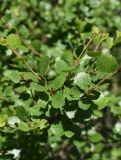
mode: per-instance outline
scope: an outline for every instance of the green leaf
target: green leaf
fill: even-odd
[[[68,100],[76,100],[80,99],[81,94],[82,94],[79,89],[78,87],[72,87],[72,88],[68,90],[68,95],[66,96]],[[64,93],[65,95],[65,92]]]
[[[6,125],[6,121],[2,118],[0,116],[0,128],[4,127]]]
[[[41,108],[46,108],[48,102],[46,101],[44,101],[40,99],[36,102],[35,107],[40,108],[41,111]],[[28,108],[30,108],[29,106]]]
[[[39,62],[39,70],[42,75],[46,74],[49,64],[49,57],[45,55],[43,56],[42,57]]]
[[[91,57],[95,57],[100,56],[102,52],[98,51],[87,51],[87,55]]]
[[[108,54],[105,54],[101,55],[101,56],[97,58],[96,64],[98,71],[102,72],[106,72],[109,73],[114,72],[117,68],[118,65],[116,60],[115,57],[111,56],[113,55]]]
[[[55,108],[60,108],[64,106],[65,104],[65,98],[61,91],[57,91],[55,95],[53,96],[52,101],[52,106]]]
[[[36,39],[32,41],[32,45],[38,52],[40,50],[41,42],[40,40]]]
[[[30,106],[28,110],[28,111],[31,116],[40,116],[41,114],[40,110],[40,106],[36,105],[38,106],[35,105],[34,106],[30,108]]]
[[[100,142],[103,138],[101,134],[99,133],[95,133],[91,135],[90,134],[89,139],[94,143]]]
[[[28,125],[24,122],[20,122],[18,125],[18,127],[21,131],[28,132],[30,130]]]
[[[12,61],[17,62],[22,62],[26,60],[27,60],[28,57],[24,57],[26,56],[22,57],[17,57],[13,59],[12,60]]]
[[[91,33],[93,32],[87,32],[83,33],[80,33],[80,35],[83,41],[86,42],[86,40],[90,38],[90,36],[91,38],[93,34]]]
[[[88,104],[84,104],[80,99],[78,103],[79,108],[83,109],[81,110],[85,110],[89,109],[90,105],[91,104],[86,103]]]
[[[64,52],[64,53],[61,58],[69,65],[73,65],[73,56],[71,52]]]
[[[88,74],[84,72],[81,72],[77,74],[74,78],[74,84],[78,86],[82,89],[84,90],[88,90],[89,88],[92,84],[91,80],[92,82],[92,80],[89,74]]]
[[[94,26],[93,28],[92,26],[92,33],[95,34],[99,34],[100,31],[98,27]]]
[[[15,83],[19,83],[21,79],[21,73],[16,70],[11,70],[13,71],[9,70],[6,70],[4,73],[5,77],[6,77]]]
[[[65,131],[65,135],[66,137],[70,138],[75,134],[71,131]]]
[[[120,38],[121,38],[121,31],[118,31],[117,29],[116,34],[116,40]]]
[[[35,75],[32,74],[34,73],[28,72],[21,72],[22,76],[24,80],[32,80],[34,82],[38,82],[37,76],[36,78]]]
[[[95,151],[98,153],[102,152],[103,148],[104,148],[104,144],[100,143],[98,143],[97,145],[96,143]]]
[[[41,130],[47,127],[48,126],[47,121],[46,119],[41,119],[41,121],[39,117],[39,119],[31,118],[33,126],[32,128],[31,126],[32,131],[34,128],[39,128]]]
[[[19,49],[21,51],[25,53],[29,52],[29,50],[25,45],[21,45]],[[28,58],[24,56],[26,59]]]
[[[94,110],[93,113],[96,117],[103,117],[103,113],[102,112],[98,110]]]
[[[55,67],[56,73],[61,74],[63,72],[67,72],[71,70],[72,69],[74,69],[68,65],[64,60],[58,60],[55,65]]]
[[[101,2],[100,0],[90,0],[89,3],[89,4],[92,8],[96,8],[100,6]]]
[[[57,90],[57,89],[61,88],[64,83],[66,79],[66,74],[62,74],[58,76],[51,82],[51,85],[50,83],[51,87]]]
[[[41,119],[39,122],[39,127],[40,129],[44,129],[47,125],[47,120],[45,119]]]
[[[106,47],[110,49],[113,45],[113,38],[111,37],[109,37],[107,38],[105,43]]]
[[[110,101],[109,97],[107,97],[102,94],[101,94],[99,98],[96,100],[94,100],[94,103],[98,106],[98,110],[100,110],[104,108],[105,106],[106,108],[106,106],[109,102]]]
[[[52,124],[50,128],[50,129],[55,136],[60,137],[64,135],[64,130],[61,122],[58,124]]]
[[[49,87],[47,86],[43,86],[33,82],[30,83],[30,88],[34,91],[41,91],[39,92],[47,91]]]
[[[17,49],[20,48],[21,44],[21,40],[20,40],[19,36],[18,36],[15,34],[12,34],[8,35],[6,39],[6,43],[9,47],[13,49]]]
[[[78,56],[79,56],[82,51],[84,46],[82,45],[84,44],[81,44],[77,46],[74,50],[74,54]]]
[[[16,108],[16,113],[17,117],[18,117],[22,120],[24,120],[22,121],[28,120],[28,115],[24,107],[22,106]]]
[[[94,45],[98,45],[99,42],[101,38],[101,35],[99,34],[94,38],[93,43],[94,41]]]

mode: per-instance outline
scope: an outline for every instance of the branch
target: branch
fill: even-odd
[[[96,36],[96,34],[94,34],[89,40],[85,46],[84,47],[78,58],[80,59],[83,54],[87,49],[88,47]]]
[[[29,71],[40,81],[43,79],[28,65],[30,64],[26,64],[28,63],[24,60],[23,62]],[[22,56],[20,56],[16,50],[11,49],[15,55],[19,58],[22,58]]]
[[[23,42],[27,47],[29,49],[37,56],[41,57],[42,56],[38,53],[40,52],[38,52],[29,44],[23,40],[22,39]]]

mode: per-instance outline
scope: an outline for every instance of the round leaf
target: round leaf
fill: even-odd
[[[15,34],[12,34],[8,35],[6,39],[6,43],[9,47],[13,49],[17,49],[20,48],[21,44],[21,40],[20,40],[19,36],[18,36]]]

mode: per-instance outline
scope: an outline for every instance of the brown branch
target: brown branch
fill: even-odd
[[[96,34],[94,34],[89,40],[85,46],[84,47],[78,58],[80,59],[83,54],[87,49],[89,45],[90,45],[94,38],[95,38]]]
[[[86,92],[83,94],[87,95],[91,93],[90,92],[93,90],[98,90],[101,84],[105,82],[107,80],[108,80],[119,71],[120,68],[118,69],[104,78],[105,79],[100,80],[96,85],[96,86],[90,89]]]
[[[98,89],[99,88],[101,84],[107,80],[109,80],[112,76],[118,72],[118,70],[115,71],[107,76],[98,83],[96,85],[94,89]]]

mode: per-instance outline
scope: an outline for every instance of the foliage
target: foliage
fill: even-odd
[[[13,1],[9,1],[1,2],[0,10],[2,14],[0,24],[0,76],[0,109],[1,113],[0,118],[0,152],[1,160],[9,160],[13,159],[28,160],[26,159],[35,160],[39,159],[48,160],[79,160],[109,160],[107,159],[117,160],[121,158],[120,148],[121,128],[121,107],[120,95],[115,88],[118,79],[115,75],[120,71],[119,56],[116,55],[117,46],[120,45],[121,40],[120,23],[121,19],[119,13],[121,5],[121,1],[106,0],[91,0],[89,1],[81,0],[35,1],[34,0],[26,1],[19,0]]]

